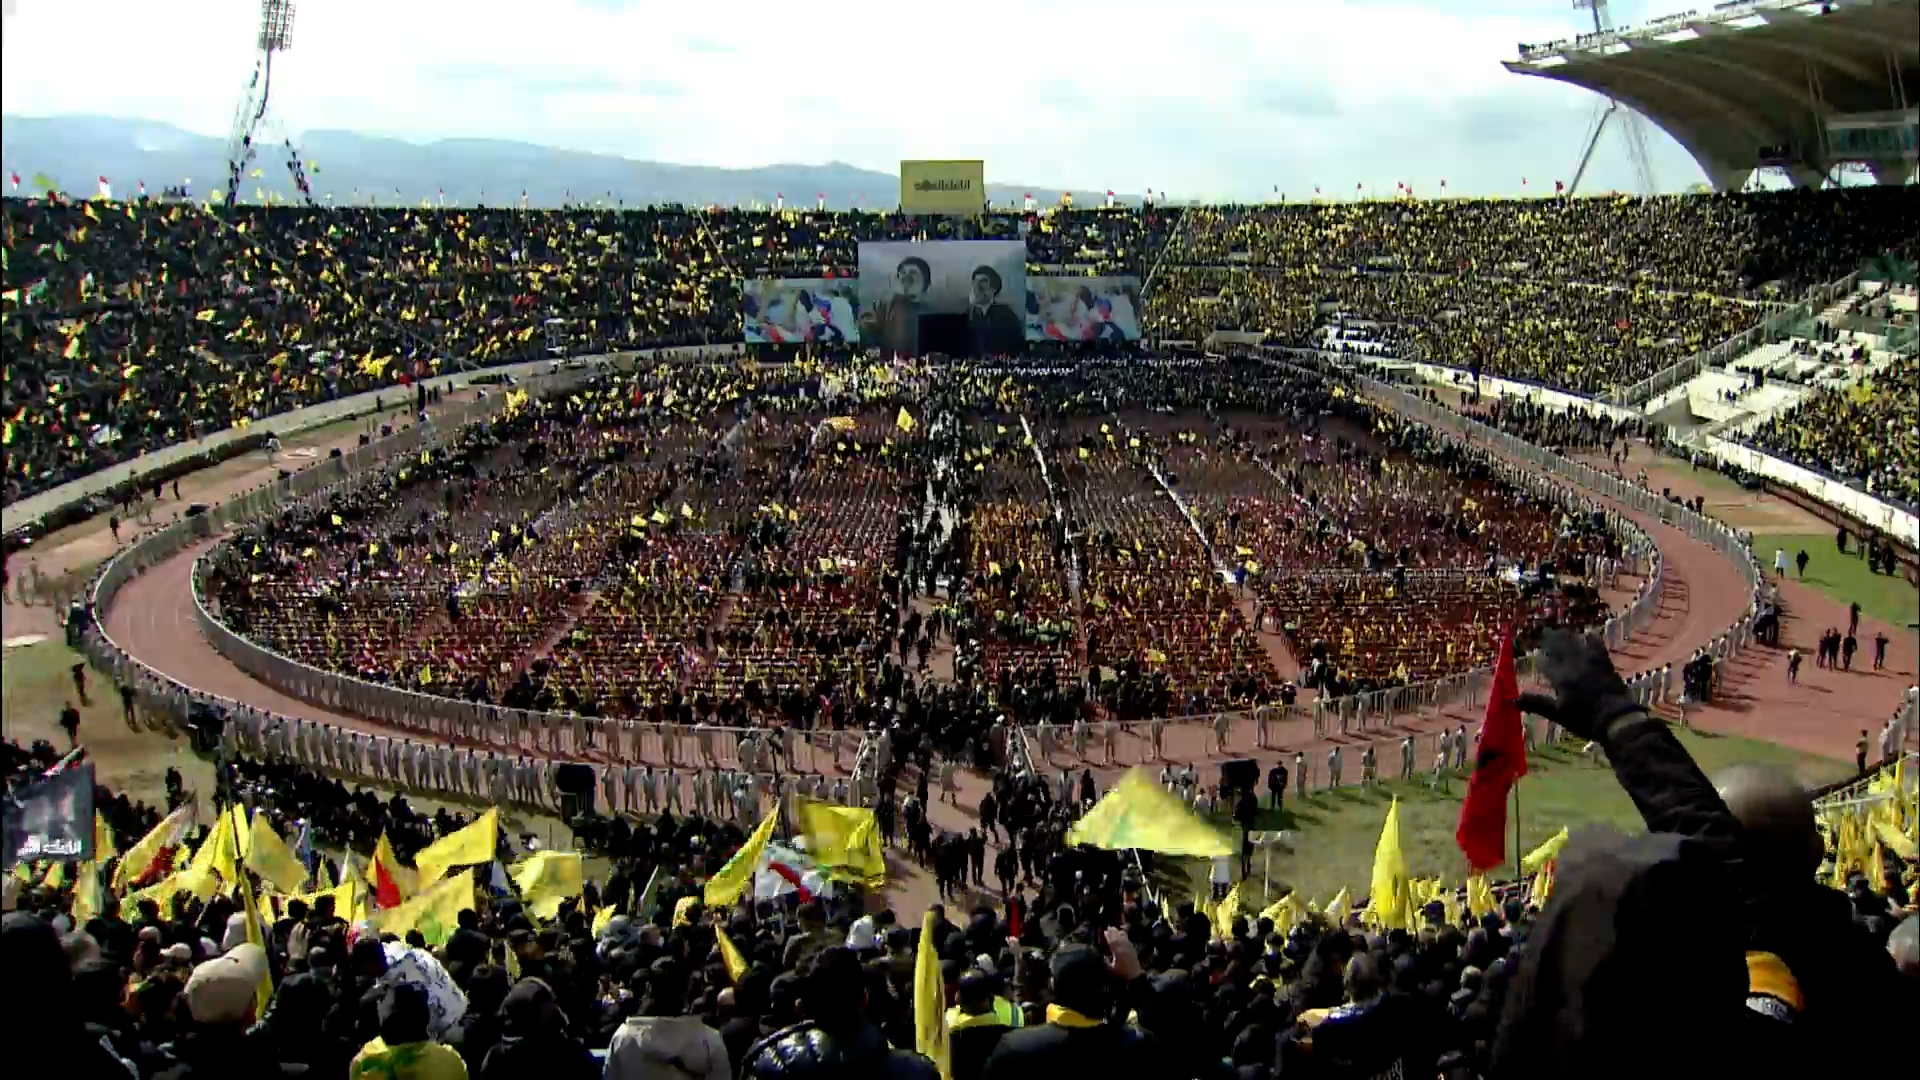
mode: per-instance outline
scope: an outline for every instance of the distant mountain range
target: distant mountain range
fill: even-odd
[[[451,139],[422,144],[337,130],[317,130],[299,139],[300,159],[312,163],[308,178],[317,200],[330,196],[336,205],[358,202],[418,204],[423,199],[455,205],[516,205],[523,190],[530,206],[550,207],[571,203],[725,205],[771,204],[782,193],[790,206],[811,206],[822,193],[829,207],[883,209],[898,206],[899,177],[834,161],[823,165],[777,164],[743,170],[649,162],[502,140]],[[0,116],[0,164],[22,179],[19,194],[38,194],[37,177],[72,195],[92,195],[98,176],[108,177],[117,195],[131,195],[142,181],[153,196],[186,180],[196,199],[226,185],[225,140],[191,133],[161,122],[94,116],[22,117]],[[262,149],[259,177],[242,180],[241,199],[254,201],[256,190],[292,199],[295,190],[282,147]],[[1041,206],[1057,202],[1061,188],[990,182],[989,199],[996,206],[1015,206],[1029,192]],[[1072,191],[1075,205],[1100,205],[1105,192]]]

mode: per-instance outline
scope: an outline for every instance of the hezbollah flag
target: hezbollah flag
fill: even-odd
[[[439,880],[451,867],[489,863],[495,856],[499,833],[498,808],[490,808],[472,823],[434,842],[418,853],[415,859],[415,867],[422,889]]]
[[[1241,911],[1241,885],[1245,882],[1236,882],[1227,894],[1215,907],[1212,913],[1212,919],[1214,923],[1214,937],[1219,938],[1226,938],[1231,934],[1232,921]]]
[[[887,872],[874,812],[863,807],[845,807],[809,799],[798,799],[795,806],[802,833],[806,838],[808,851],[821,867],[850,877],[870,887],[884,884]]]
[[[1401,844],[1397,795],[1390,806],[1376,850],[1366,911],[1374,917],[1384,929],[1414,930],[1413,906],[1410,881]]]
[[[704,886],[703,901],[709,907],[726,907],[737,901],[750,885],[773,831],[778,813],[777,808],[770,811],[744,844]]]
[[[96,809],[94,816],[94,862],[99,863],[110,859],[118,853],[111,829]]]
[[[749,964],[722,927],[715,924],[716,944],[720,952],[730,980],[736,984],[747,971]]]
[[[372,916],[373,928],[380,933],[392,933],[403,938],[407,932],[418,929],[430,948],[444,945],[458,927],[459,913],[474,909],[474,882],[472,869],[468,869],[451,877],[443,878],[419,894],[393,908],[381,910]]]
[[[914,975],[914,1010],[916,1045],[918,1052],[933,1062],[943,1080],[951,1080],[950,1044],[946,1016],[944,986],[939,958],[935,946],[935,931],[938,916],[930,907],[923,918],[922,932],[916,952]]]
[[[261,948],[264,955],[267,950],[267,943],[260,914],[250,881],[245,874],[241,874],[236,883],[246,922],[246,934],[248,942]],[[263,969],[255,994],[255,1018],[264,1017],[274,992],[274,987],[270,969]],[[238,828],[230,823],[229,828]]]
[[[190,862],[188,870],[198,872],[213,871],[219,875],[221,881],[230,884],[239,878],[238,866],[244,855],[241,842],[250,835],[246,810],[240,806],[230,806],[218,816],[210,834]]]
[[[244,859],[245,868],[253,870],[282,893],[295,893],[304,887],[308,875],[304,867],[269,823],[264,813],[256,813],[253,817],[250,837]]]
[[[539,851],[530,854],[509,868],[509,873],[525,907],[540,920],[552,920],[563,902],[583,893],[584,881],[582,856],[576,852]]]
[[[1532,875],[1538,873],[1543,866],[1556,859],[1569,839],[1569,828],[1564,826],[1559,832],[1530,852],[1522,860],[1521,868],[1524,875]]]
[[[321,896],[333,896],[335,914],[350,924],[357,924],[364,920],[367,903],[366,890],[358,874],[347,874],[339,884],[307,893],[290,894],[312,907]]]
[[[901,406],[896,417],[896,427],[904,433],[911,433],[917,425],[915,419],[905,407]]]
[[[1228,835],[1198,817],[1186,804],[1154,783],[1144,769],[1130,770],[1066,835],[1068,844],[1084,844],[1108,850],[1142,849],[1165,854],[1209,858],[1235,855],[1238,847]]]

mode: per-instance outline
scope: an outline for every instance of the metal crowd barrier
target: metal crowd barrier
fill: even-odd
[[[509,708],[436,696],[316,669],[262,647],[227,628],[206,607],[197,564],[194,579],[195,620],[216,650],[254,678],[298,700],[372,721],[425,740],[480,746],[494,753],[608,756],[629,749],[641,760],[667,760],[670,739],[721,768],[736,765],[746,730],[710,728],[712,750],[696,749],[699,728],[685,734],[642,723]],[[413,427],[222,503],[206,514],[163,529],[121,553],[99,575],[92,592],[97,621],[86,642],[95,659],[180,718],[197,702],[252,716],[262,715],[250,706],[196,690],[131,658],[104,630],[105,615],[124,582],[199,540],[275,513],[292,501],[326,496],[339,488],[368,482],[377,467],[502,407],[503,397],[466,405],[453,417]],[[1536,495],[1598,507],[1554,478],[1589,488],[1710,544],[1734,560],[1751,587],[1762,581],[1759,567],[1735,530],[1609,475],[1543,450],[1369,378],[1355,380],[1378,400],[1454,439],[1487,444],[1534,467],[1531,472],[1495,456],[1492,463],[1515,486]],[[1484,666],[1444,678],[1285,708],[1277,706],[1167,720],[1166,726],[1205,730],[1222,716],[1272,725],[1311,720],[1316,735],[1383,730],[1415,713],[1481,706],[1493,672]],[[1645,562],[1648,573],[1639,597],[1598,631],[1615,648],[1657,619],[1665,570],[1658,549],[1646,532],[1617,511],[1605,510],[1607,523],[1623,538],[1635,571]],[[1730,656],[1750,640],[1753,604],[1745,614],[1710,645],[1716,655]],[[837,761],[844,749],[825,733],[795,733],[788,753],[832,753]],[[563,391],[594,372],[562,372],[535,383],[545,392]],[[1649,685],[1656,673],[1635,673],[1629,682],[1650,701],[1664,693]],[[1027,747],[1040,740],[1032,729],[1018,733],[1018,755],[1032,767]],[[1516,669],[1524,681],[1534,678],[1535,655],[1516,657]],[[1140,723],[1127,731],[1138,742]],[[1360,776],[1357,752],[1351,775]]]

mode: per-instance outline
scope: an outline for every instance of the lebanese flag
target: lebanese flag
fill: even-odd
[[[753,892],[756,899],[774,899],[789,893],[796,893],[800,902],[808,902],[818,893],[825,891],[825,879],[818,871],[816,862],[804,853],[783,845],[770,843],[766,846],[754,877]]]
[[[1518,687],[1513,658],[1513,635],[1510,627],[1504,632],[1480,735],[1475,768],[1470,777],[1456,832],[1456,841],[1476,873],[1501,865],[1505,859],[1508,796],[1518,779],[1526,774],[1527,766]]]
[[[17,172],[10,172],[9,177],[12,190],[17,191],[21,185],[21,180]]]
[[[103,200],[111,200],[113,196],[111,183],[107,177],[103,176],[97,176],[98,197]]]

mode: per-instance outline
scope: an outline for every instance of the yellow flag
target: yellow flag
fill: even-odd
[[[1231,929],[1233,919],[1239,913],[1241,906],[1241,897],[1240,893],[1242,882],[1236,882],[1222,900],[1216,905],[1212,914],[1215,938],[1226,938]]]
[[[1543,910],[1550,898],[1554,882],[1555,862],[1549,859],[1534,876],[1529,889],[1528,904]]]
[[[323,896],[333,896],[335,914],[351,924],[357,923],[366,917],[362,912],[367,903],[367,890],[358,875],[349,873],[339,884],[321,887],[312,892],[292,894],[291,898],[301,900],[311,907]]]
[[[499,830],[497,808],[490,808],[474,821],[456,832],[437,840],[418,853],[415,859],[415,867],[421,888],[439,880],[450,867],[490,862],[495,856]]]
[[[248,942],[259,947],[266,953],[267,944],[261,918],[250,881],[242,873],[236,883],[246,923],[246,933]],[[255,1017],[265,1017],[274,990],[270,969],[263,969],[255,993]]]
[[[123,891],[127,885],[145,875],[164,849],[180,847],[196,816],[196,804],[189,802],[178,807],[136,843],[124,856],[116,869],[112,882],[115,891]]]
[[[89,860],[76,865],[71,910],[71,916],[75,929],[83,929],[88,920],[99,914],[104,904],[104,897],[96,860]]]
[[[724,929],[715,925],[716,942],[731,981],[737,984],[748,969],[748,963]]]
[[[108,860],[118,854],[111,828],[107,825],[97,810],[94,816],[94,838],[95,842],[94,861],[98,862]]]
[[[801,831],[807,840],[808,851],[824,869],[841,873],[875,889],[884,882],[887,874],[881,841],[873,811],[865,808],[840,806],[808,799],[798,799],[795,808]]]
[[[1328,904],[1324,910],[1327,917],[1334,921],[1337,926],[1344,926],[1352,911],[1352,903],[1349,889],[1343,886]]]
[[[1533,874],[1538,872],[1547,862],[1556,858],[1568,840],[1569,832],[1568,827],[1563,827],[1559,832],[1522,858],[1521,868],[1524,874]]]
[[[246,812],[243,807],[231,806],[218,816],[209,836],[189,864],[189,869],[195,871],[212,871],[218,873],[222,882],[229,886],[238,878],[238,866],[244,854],[240,849],[242,839],[249,835],[250,830],[246,824]]]
[[[528,910],[540,920],[553,919],[563,901],[580,895],[584,885],[582,856],[576,852],[539,851],[530,854],[514,864],[508,872]]]
[[[1467,904],[1469,913],[1477,918],[1497,910],[1497,903],[1489,883],[1484,875],[1473,875],[1467,879]]]
[[[443,878],[429,888],[398,906],[374,913],[371,920],[376,931],[404,936],[408,931],[418,929],[430,947],[443,946],[458,927],[459,912],[474,909],[473,872],[469,869],[450,877]]]
[[[1190,807],[1155,783],[1144,769],[1131,770],[1067,833],[1068,844],[1087,844],[1109,850],[1142,849],[1166,854],[1208,858],[1234,855],[1238,849],[1232,838],[1194,814]]]
[[[307,875],[304,867],[269,823],[264,813],[254,814],[244,865],[255,872],[281,892],[292,894],[304,887]]]
[[[732,905],[748,888],[773,832],[778,813],[776,809],[769,812],[750,837],[733,856],[704,886],[703,901],[709,907],[723,908]]]
[[[1376,849],[1367,909],[1385,929],[1414,929],[1413,909],[1408,875],[1401,843],[1397,795],[1391,804]]]
[[[1310,914],[1310,906],[1298,898],[1297,893],[1290,892],[1269,906],[1260,913],[1261,917],[1274,922],[1276,932],[1283,936],[1289,934],[1292,928]]]
[[[903,405],[899,410],[896,419],[896,427],[903,432],[910,433],[916,428],[916,420]]]
[[[671,925],[675,927],[692,925],[692,909],[701,902],[700,898],[692,896],[683,896],[676,901],[671,921]]]
[[[947,1028],[944,989],[939,958],[935,946],[936,915],[930,907],[923,919],[922,932],[916,952],[914,979],[914,1006],[916,1045],[917,1051],[933,1062],[943,1080],[951,1080],[951,1066],[949,1032]]]

